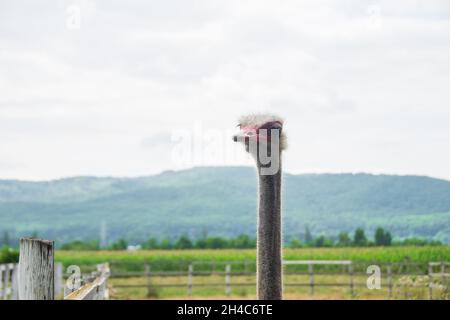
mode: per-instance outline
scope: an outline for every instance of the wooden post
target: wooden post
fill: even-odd
[[[150,265],[148,261],[146,261],[145,264],[145,275],[147,279],[147,296],[150,297],[151,293],[151,269]]]
[[[314,275],[313,264],[309,263],[308,266],[308,270],[310,278],[310,295],[314,295]]]
[[[228,296],[230,296],[231,292],[231,273],[230,275],[231,269],[231,265],[229,264],[227,264],[226,267],[225,285],[225,294]]]
[[[0,296],[5,300],[7,299],[8,289],[8,264],[5,264],[0,267],[2,270],[0,273],[1,273],[1,277],[2,279],[0,285],[1,290],[0,288],[1,293]]]
[[[433,279],[432,275],[433,271],[433,268],[431,263],[430,262],[428,267],[429,285],[429,300],[433,300],[433,292],[432,294],[433,288]]]
[[[354,295],[354,291],[353,274],[353,266],[351,262],[348,266],[349,275],[350,281],[349,280],[350,293],[353,298]]]
[[[98,282],[98,279],[100,279],[100,283],[98,285],[98,290],[97,295],[94,299],[101,300],[109,300],[109,294],[108,283],[107,281],[110,275],[110,267],[108,263],[104,263],[97,265],[97,276],[95,280],[94,278],[94,282]]]
[[[20,245],[19,270],[19,300],[54,300],[54,242],[46,240],[25,238],[20,238]]]
[[[11,291],[12,289],[11,298],[13,300],[18,300],[18,273],[19,267],[17,263],[13,265],[14,266],[12,274],[12,280]]]
[[[393,286],[392,277],[392,269],[391,264],[389,264],[387,265],[388,283],[388,298],[391,299],[392,297],[392,290]]]
[[[54,292],[55,297],[57,297],[61,294],[62,290],[63,275],[62,274],[63,272],[62,267],[62,263],[57,263],[55,266],[55,281],[54,279],[55,287],[55,294]]]
[[[0,298],[5,297],[3,296],[7,294],[6,293],[4,289],[3,280],[3,273],[5,269],[5,265],[0,264]]]
[[[6,300],[7,300],[11,292],[11,290],[9,287],[10,276],[11,272],[13,269],[14,265],[10,263],[5,265],[4,266],[3,288],[3,299]]]
[[[192,296],[193,278],[193,265],[194,264],[190,263],[188,269],[188,296]]]
[[[444,292],[447,292],[447,282],[445,272],[445,264],[442,260],[441,265],[440,271],[441,273],[442,285],[444,288]]]

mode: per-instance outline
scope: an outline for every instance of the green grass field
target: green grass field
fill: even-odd
[[[192,296],[187,295],[187,278],[179,276],[175,277],[153,277],[151,281],[154,286],[148,291],[148,279],[144,277],[118,278],[110,278],[110,293],[112,299],[256,299],[256,284],[241,286],[232,285],[238,283],[255,283],[255,276],[231,276],[231,294],[226,296],[223,276],[217,275],[210,276],[196,276],[193,280]],[[306,285],[302,286],[284,286],[284,299],[325,299],[329,300],[338,299],[368,299],[372,300],[387,299],[428,299],[428,289],[426,285],[421,286],[413,285],[406,287],[402,285],[404,276],[395,276],[392,280],[392,292],[389,296],[387,278],[383,276],[380,290],[369,290],[366,286],[367,275],[357,275],[353,276],[354,286],[353,295],[348,287],[349,276],[344,273],[339,275],[314,275],[315,283],[314,294],[310,294],[310,287]],[[308,284],[310,280],[309,275],[284,275],[284,284],[295,283]],[[441,290],[435,288],[433,293],[434,299],[448,299],[448,295]],[[141,287],[124,288],[120,285],[141,285]],[[330,284],[325,287],[320,284]],[[339,286],[329,286],[335,283]]]
[[[252,249],[239,250],[235,249],[227,249],[223,250],[142,250],[134,252],[118,251],[56,251],[56,261],[61,262],[66,266],[74,264],[84,266],[105,262],[132,263],[143,263],[146,261],[170,262],[211,261],[223,262],[228,261],[254,261],[256,251]],[[351,247],[347,248],[314,248],[284,249],[283,260],[349,260],[366,263],[372,262],[387,263],[407,262],[420,263],[427,263],[431,261],[450,261],[450,246],[434,246],[412,247],[407,246],[403,247],[373,247],[355,248]]]
[[[228,250],[143,250],[134,252],[118,251],[56,251],[56,261],[61,262],[65,265],[78,265],[85,271],[89,271],[97,263],[110,262],[112,272],[117,274],[109,280],[111,299],[254,299],[256,278],[251,273],[255,271],[255,249]],[[393,289],[390,299],[427,299],[428,290],[426,286],[413,284],[406,288],[401,284],[406,281],[414,283],[418,279],[426,277],[429,261],[450,261],[450,246],[431,246],[427,247],[378,247],[356,248],[316,248],[284,249],[284,260],[353,260],[354,271],[355,293],[351,295],[348,287],[349,277],[347,266],[314,266],[316,283],[343,284],[345,286],[317,286],[314,296],[309,295],[309,286],[285,286],[285,299],[384,299],[388,298],[386,271],[387,263],[399,264],[393,267]],[[152,272],[182,271],[186,273],[189,262],[193,262],[195,271],[214,271],[219,272],[212,275],[195,275],[193,281],[192,297],[187,295],[187,275],[172,276],[153,274],[150,280],[154,286],[147,288],[149,279],[138,274],[131,276],[123,276],[117,273],[135,271],[144,272],[144,262],[150,262]],[[369,290],[364,286],[367,278],[366,269],[368,264],[378,264],[382,267],[382,290]],[[307,271],[307,266],[290,265],[284,267],[285,283],[309,283],[310,279],[308,275],[291,273]],[[227,262],[232,263],[232,272],[249,271],[248,275],[232,275],[232,281],[235,285],[230,296],[226,296],[224,290],[224,269]],[[251,283],[245,286],[235,286],[240,282]],[[435,290],[435,294],[442,294]]]

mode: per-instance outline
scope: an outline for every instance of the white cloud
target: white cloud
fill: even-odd
[[[446,1],[247,1],[127,1],[86,0],[82,1],[4,1],[0,6],[0,178],[44,179],[79,174],[110,175],[142,175],[172,168],[170,148],[149,138],[159,139],[177,129],[192,129],[194,122],[202,121],[204,127],[225,130],[231,129],[240,114],[257,111],[277,112],[285,117],[289,141],[285,168],[290,172],[359,171],[430,175],[449,179],[450,95],[448,85],[450,79],[450,4]],[[82,17],[80,30],[66,29],[67,5],[79,5]]]

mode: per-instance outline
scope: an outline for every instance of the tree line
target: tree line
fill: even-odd
[[[386,246],[401,246],[410,245],[414,246],[435,245],[443,245],[440,241],[429,240],[413,237],[400,240],[394,241],[391,232],[380,227],[376,229],[373,235],[373,239],[367,238],[364,228],[357,228],[353,234],[346,232],[341,232],[335,237],[327,237],[323,235],[314,236],[307,226],[304,233],[301,237],[292,237],[285,243],[285,247],[291,248],[314,247],[353,247]],[[140,244],[139,248],[152,250],[159,249],[165,250],[176,249],[241,249],[256,248],[256,239],[245,234],[242,234],[236,237],[204,236],[197,238],[192,238],[187,234],[183,234],[175,239],[166,238],[160,239],[151,236],[146,242]],[[66,250],[100,250],[99,241],[74,241],[63,245],[59,249]],[[126,250],[129,246],[129,242],[123,238],[113,242],[104,249],[115,250]]]
[[[380,246],[395,246],[410,245],[414,246],[435,245],[441,245],[442,243],[438,241],[428,240],[414,237],[401,240],[394,241],[391,232],[380,227],[375,230],[372,239],[367,238],[364,228],[358,228],[351,234],[345,231],[341,232],[335,237],[328,237],[324,235],[314,236],[307,226],[304,233],[298,237],[291,237],[285,242],[285,247],[291,248],[314,247],[357,247]],[[256,239],[245,234],[233,237],[209,236],[205,234],[197,238],[192,238],[187,234],[183,234],[174,239],[166,238],[159,239],[155,237],[151,237],[146,241],[138,245],[131,247],[135,249],[147,249],[151,250],[160,249],[164,250],[177,249],[241,249],[256,248]],[[130,249],[130,242],[126,239],[120,238],[103,247],[98,240],[77,240],[64,243],[57,248],[63,250],[123,250]],[[5,248],[0,251],[0,256],[9,256],[14,253],[7,249],[12,246],[9,236],[6,232],[0,239],[0,247]]]
[[[287,246],[292,248],[311,247],[359,247],[382,246],[404,246],[409,245],[414,246],[437,245],[442,245],[441,241],[430,240],[416,237],[412,237],[394,241],[391,232],[379,227],[375,230],[372,240],[367,237],[364,228],[357,228],[352,235],[351,233],[345,231],[341,232],[335,237],[328,237],[321,235],[314,237],[307,226],[302,239],[297,238],[293,238],[288,242]]]

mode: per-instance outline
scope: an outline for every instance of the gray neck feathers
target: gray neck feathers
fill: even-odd
[[[281,163],[281,156],[280,158],[280,167],[277,173],[273,175],[265,175],[261,174],[261,166],[257,165],[259,184],[259,196],[257,242],[257,291],[258,299],[263,300],[277,300],[282,299],[282,264],[281,241],[281,184],[282,180]]]

